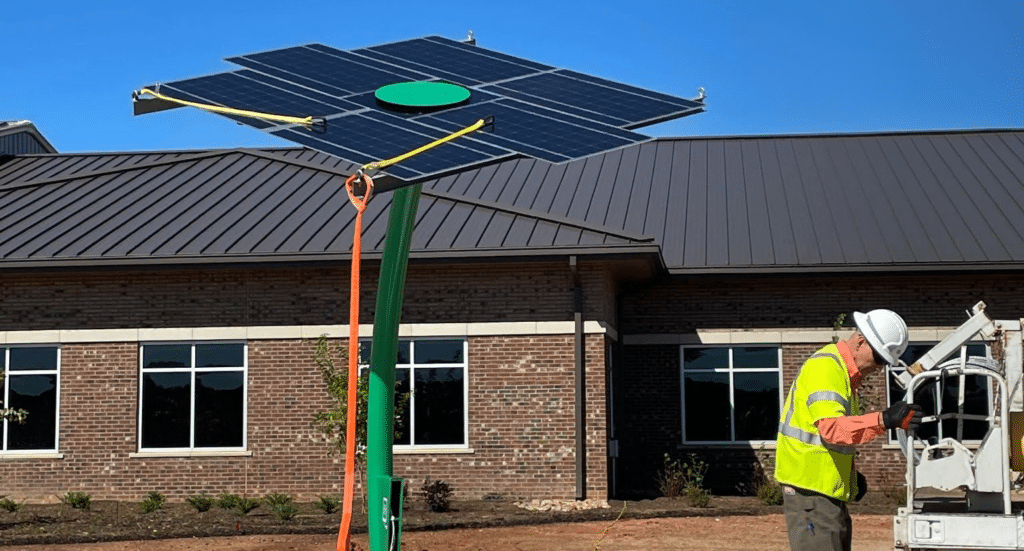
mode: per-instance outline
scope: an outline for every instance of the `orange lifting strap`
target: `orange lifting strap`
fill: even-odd
[[[359,377],[358,368],[359,308],[360,272],[362,217],[373,191],[373,180],[361,172],[348,177],[345,183],[347,193],[357,212],[354,226],[350,282],[349,344],[345,468],[343,511],[337,544],[337,551],[349,551],[350,546],[352,509],[354,493],[354,474],[355,462],[357,394]],[[366,188],[364,196],[360,198],[356,196],[353,185],[356,179],[361,176]]]

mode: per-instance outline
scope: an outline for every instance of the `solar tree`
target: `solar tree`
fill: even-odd
[[[372,551],[400,548],[402,479],[393,476],[393,401],[398,329],[412,233],[423,182],[516,157],[529,157],[556,164],[652,140],[633,129],[704,111],[703,92],[697,99],[683,99],[477,47],[473,39],[463,42],[432,36],[346,51],[315,43],[229,58],[235,70],[148,87],[135,96],[134,113],[143,114],[190,105],[206,109],[268,133],[361,166],[355,184],[371,175],[375,192],[393,192],[381,265],[371,348],[368,424],[367,474],[369,497],[369,532]]]

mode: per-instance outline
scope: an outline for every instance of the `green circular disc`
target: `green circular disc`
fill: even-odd
[[[404,82],[384,86],[375,90],[375,98],[381,106],[389,109],[401,111],[431,111],[464,104],[470,100],[470,91],[462,86],[440,82]]]

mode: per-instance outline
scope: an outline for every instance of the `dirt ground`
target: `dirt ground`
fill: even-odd
[[[407,551],[464,550],[511,551],[704,550],[783,550],[788,549],[781,506],[764,505],[756,497],[712,496],[709,507],[691,507],[686,500],[666,498],[608,502],[608,507],[562,512],[530,511],[505,500],[456,501],[448,513],[431,512],[422,504],[413,503],[403,511],[403,548]],[[141,513],[138,503],[98,502],[85,510],[71,509],[62,504],[27,504],[15,513],[0,511],[0,546],[6,551],[117,551],[141,549],[148,551],[305,551],[334,549],[340,513],[325,514],[308,503],[298,504],[299,513],[293,520],[281,520],[264,506],[244,516],[233,510],[215,508],[199,514],[185,503],[172,503],[150,514]],[[880,491],[851,506],[855,529],[855,550],[892,549],[892,516],[897,506]],[[366,516],[357,509],[353,522],[353,540],[360,551],[367,551]]]
[[[604,551],[619,550],[674,551],[730,550],[788,551],[783,517],[780,513],[756,516],[656,518],[470,529],[453,529],[433,531],[414,531],[403,534],[402,548],[407,551]],[[8,547],[7,551],[123,551],[134,550],[157,551],[326,551],[335,549],[336,537],[332,534],[312,535],[265,535],[83,544],[37,545]],[[892,517],[885,515],[854,515],[854,551],[892,550]],[[368,549],[367,534],[358,534],[352,539],[361,549]]]

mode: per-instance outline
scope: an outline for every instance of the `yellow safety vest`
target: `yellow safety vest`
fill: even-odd
[[[775,478],[779,483],[816,492],[846,502],[857,492],[853,463],[855,450],[853,446],[837,445],[823,441],[814,423],[825,418],[860,414],[859,398],[852,391],[849,375],[837,346],[833,344],[820,349],[806,360],[791,387],[780,420],[777,438]]]

